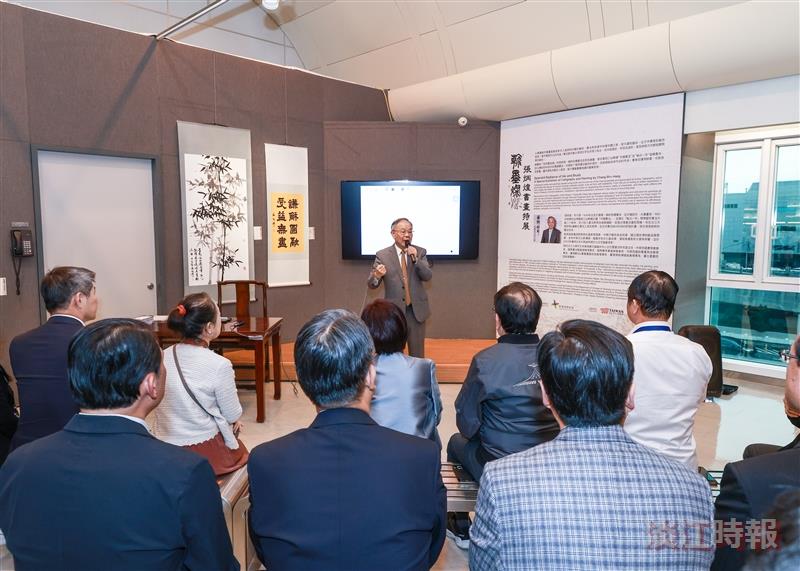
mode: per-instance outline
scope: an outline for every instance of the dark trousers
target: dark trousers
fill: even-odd
[[[425,326],[425,322],[418,322],[415,316],[411,305],[405,307],[405,315],[407,323],[408,336],[407,338],[408,354],[413,357],[424,358]]]
[[[452,435],[448,443],[447,450],[447,461],[460,464],[472,477],[477,482],[480,480],[485,464],[490,461],[498,459],[483,449],[478,438],[468,439],[459,433]]]

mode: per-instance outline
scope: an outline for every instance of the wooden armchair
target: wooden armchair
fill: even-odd
[[[251,280],[231,280],[217,282],[218,296],[218,304],[222,309],[223,303],[223,290],[227,287],[234,286],[236,291],[235,306],[235,320],[249,321],[251,317],[268,317],[267,308],[267,284],[261,281]],[[236,349],[234,350],[224,351],[224,355],[232,362],[236,376],[237,382],[255,381],[255,360],[254,351],[247,349]],[[261,310],[260,315],[252,315],[250,311],[250,292],[251,286],[255,286],[257,303],[260,289]],[[269,361],[267,358],[265,370],[265,379],[270,380]],[[280,392],[279,384],[275,382],[274,398],[279,398]],[[280,368],[280,362],[275,365]]]
[[[267,311],[267,285],[265,282],[252,280],[231,280],[217,282],[218,296],[217,302],[221,309],[223,304],[222,295],[225,286],[235,286],[236,297],[235,301],[236,307],[235,319],[240,320],[251,318],[250,309],[250,287],[255,285],[256,291],[261,288],[261,296],[262,306],[261,317],[265,318],[268,316]]]

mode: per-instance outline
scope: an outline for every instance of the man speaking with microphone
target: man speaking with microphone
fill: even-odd
[[[408,339],[407,343],[409,356],[424,358],[425,322],[430,313],[427,295],[422,282],[432,279],[432,271],[427,259],[425,249],[411,245],[413,234],[413,225],[407,218],[399,218],[391,223],[391,234],[394,240],[394,244],[377,252],[368,281],[368,287],[375,290],[383,280],[385,288],[385,298],[404,310],[408,328]]]

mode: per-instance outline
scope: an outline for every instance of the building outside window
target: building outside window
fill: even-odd
[[[707,312],[709,323],[719,328],[722,336],[722,350],[726,368],[781,378],[784,365],[780,358],[781,350],[788,348],[800,331],[798,320],[800,312],[800,124],[762,129],[722,132],[716,134],[714,192],[708,278]]]

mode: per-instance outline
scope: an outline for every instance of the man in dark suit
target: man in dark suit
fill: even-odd
[[[721,522],[724,529],[733,529],[736,525],[730,523],[734,518],[741,526],[743,531],[747,531],[747,521],[766,518],[775,500],[781,493],[794,489],[800,489],[800,449],[796,448],[763,455],[728,464],[724,470],[719,494],[715,503],[715,519]],[[745,534],[738,537],[734,533],[729,535],[729,543],[724,542],[725,537],[723,533],[723,543],[717,546],[711,571],[734,571],[742,568],[752,550]]]
[[[766,517],[776,498],[785,491],[800,489],[800,448],[796,446],[777,451],[760,455],[729,464],[724,469],[719,495],[715,504],[715,518],[724,524],[735,518],[746,529],[747,520],[759,520]],[[746,541],[741,541],[742,549],[736,548],[734,536],[730,542],[718,545],[712,567],[714,571],[731,571],[741,569],[752,551]],[[785,404],[787,411],[800,411],[800,369],[797,351],[800,346],[799,336],[786,356],[788,361],[787,366],[785,393]]]
[[[72,393],[81,410],[63,430],[13,451],[0,471],[0,524],[18,571],[46,569],[115,571],[164,570],[238,570],[223,516],[219,491],[208,461],[194,453],[154,439],[143,420],[163,399],[166,376],[160,349],[149,328],[133,319],[106,319],[84,328],[71,343],[68,356],[68,372]]]
[[[557,222],[554,216],[549,216],[547,219],[548,229],[544,230],[542,234],[541,243],[561,243],[561,231],[556,228]]]
[[[446,491],[441,480],[439,450],[434,442],[379,426],[369,417],[370,403],[375,386],[374,348],[368,330],[358,317],[346,310],[328,310],[312,318],[297,334],[294,351],[298,379],[303,390],[319,411],[311,427],[258,446],[251,453],[248,467],[250,483],[250,532],[259,557],[267,568],[284,571],[317,569],[334,571],[427,570],[435,563],[444,543],[445,529]]]
[[[76,333],[83,328],[85,322],[95,319],[98,305],[94,272],[81,267],[56,267],[46,274],[41,284],[40,291],[47,310],[51,315],[46,323],[13,339],[10,345],[10,359],[13,374],[17,382],[21,415],[18,427],[11,444],[10,450],[60,430],[79,411],[71,395],[67,378],[67,351],[69,343]]]
[[[407,218],[399,218],[391,224],[391,233],[395,244],[377,252],[367,284],[370,289],[377,289],[382,281],[385,288],[385,298],[394,303],[405,312],[408,328],[408,351],[410,356],[424,358],[425,322],[431,314],[426,291],[422,283],[432,279],[432,271],[427,259],[425,248],[410,245],[413,235],[413,226]]]

